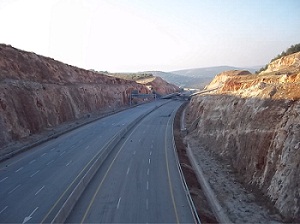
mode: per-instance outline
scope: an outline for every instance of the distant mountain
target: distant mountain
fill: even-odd
[[[247,70],[251,73],[253,73],[262,66],[248,67],[241,68],[243,67],[224,66],[217,66],[213,67],[208,67],[200,68],[188,69],[173,71],[170,72],[172,73],[180,75],[192,77],[207,76],[212,76],[212,72],[214,76],[224,71],[233,70]]]
[[[242,67],[224,66],[217,66],[213,67],[206,67],[202,68],[188,69],[174,71],[170,72],[173,74],[180,75],[185,77],[185,83],[187,83],[187,85],[183,87],[197,88],[201,89],[211,82],[214,77],[218,74],[224,71],[233,70],[247,70],[252,73],[253,73],[258,70],[261,66],[250,67],[240,68]]]
[[[207,67],[203,68],[187,69],[168,72],[156,71],[148,71],[144,73],[150,73],[154,75],[155,76],[159,76],[163,78],[165,80],[170,83],[172,83],[178,86],[188,88],[194,88],[201,89],[208,85],[216,75],[224,71],[233,70],[247,70],[252,73],[254,73],[262,66],[247,67],[243,68],[239,67],[225,66],[217,66],[213,67]]]
[[[149,71],[146,73],[150,73],[154,75],[162,78],[168,82],[177,85],[175,86],[184,87],[190,86],[191,83],[195,82],[199,82],[199,80],[198,78],[188,77],[181,75],[176,74],[168,72],[156,71]]]

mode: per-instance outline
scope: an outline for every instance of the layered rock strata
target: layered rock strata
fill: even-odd
[[[206,89],[212,91],[192,98],[187,108],[186,120],[189,125],[189,136],[197,140],[200,147],[213,152],[217,157],[229,160],[243,182],[254,189],[258,189],[267,196],[282,215],[289,221],[300,221],[300,142],[300,67],[299,63],[300,52],[292,55],[279,59],[270,64],[267,71],[257,75],[253,75],[245,71],[230,71],[219,74]]]
[[[123,106],[129,105],[129,95],[132,90],[137,90],[141,93],[151,93],[151,91],[145,86],[135,82],[111,77],[95,72],[89,71],[65,64],[55,60],[32,53],[19,50],[7,45],[0,45],[0,148],[6,147],[9,143],[14,142],[40,132],[48,128],[54,127],[64,122],[75,120],[91,113],[96,113],[110,111]]]
[[[160,77],[152,76],[154,77],[138,80],[137,81],[138,83],[146,85],[148,88],[149,89],[156,93],[157,93],[160,95],[165,95],[179,91],[179,87],[175,85],[169,83],[164,80]]]

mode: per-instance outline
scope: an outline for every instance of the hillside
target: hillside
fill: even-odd
[[[145,73],[152,74],[156,76],[158,76],[162,78],[168,82],[184,88],[189,88],[202,89],[211,82],[211,81],[218,73],[229,70],[247,70],[253,73],[259,68],[262,66],[251,67],[245,68],[240,68],[229,66],[216,66],[214,67],[207,67],[203,68],[187,69],[181,70],[168,72],[156,71],[148,71],[143,73]]]
[[[208,67],[191,69],[187,69],[175,71],[170,72],[172,73],[186,77],[184,78],[190,81],[187,87],[202,89],[211,82],[211,81],[215,76],[221,72],[225,71],[234,70],[247,70],[252,73],[254,73],[260,66],[251,67],[239,68],[241,67],[223,66],[216,66],[212,67]]]
[[[149,71],[149,73],[162,78],[170,83],[172,83],[180,87],[187,88],[194,88],[199,87],[197,88],[202,88],[207,84],[211,81],[212,77],[210,77],[206,80],[205,78],[204,80],[201,78],[188,77],[181,75],[175,74],[170,72],[154,71]]]
[[[236,179],[241,181],[252,192],[256,192],[259,196],[272,204],[287,222],[300,222],[300,182],[299,173],[300,155],[299,150],[300,144],[300,52],[276,59],[269,64],[267,70],[259,74],[251,74],[246,71],[230,71],[219,73],[206,89],[217,89],[192,98],[187,108],[186,120],[189,125],[189,133],[187,138],[191,142],[195,154],[208,153],[228,165],[236,175]],[[223,206],[227,208],[232,220],[241,220],[230,211],[227,202],[236,197],[227,192],[222,200]]]
[[[113,74],[109,73],[107,74],[113,77],[116,77],[137,82],[138,83],[145,85],[150,90],[155,93],[159,95],[166,95],[174,92],[178,92],[179,91],[179,87],[174,84],[166,82],[165,79],[160,77],[155,74],[157,73],[151,73],[146,72],[142,73],[123,73]]]
[[[108,76],[104,73],[89,71],[76,67],[68,65],[58,61],[29,52],[19,50],[7,45],[0,44],[0,51],[0,148],[3,150],[11,145],[24,140],[34,135],[51,129],[61,124],[96,115],[108,113],[114,110],[129,106],[129,96],[134,89],[145,94],[153,92],[146,86],[133,81]],[[158,92],[162,90],[161,94],[174,90],[168,87],[164,88],[165,83],[161,82]],[[135,98],[132,103],[136,103],[141,100]]]

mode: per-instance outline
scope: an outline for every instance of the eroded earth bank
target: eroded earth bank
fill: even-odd
[[[188,129],[187,141],[201,165],[220,202],[233,222],[300,222],[300,137],[300,53],[296,53],[277,60],[270,63],[267,70],[259,74],[251,74],[246,71],[231,71],[219,73],[207,88],[213,90],[192,98],[186,109],[186,121]],[[242,191],[234,191],[235,185]]]
[[[188,134],[185,138],[185,144],[191,147],[217,197],[231,220],[236,223],[247,222],[300,222],[300,179],[299,175],[300,149],[300,53],[295,53],[272,62],[266,71],[256,75],[243,71],[230,71],[219,74],[207,88],[207,92],[193,97],[186,108],[185,114]],[[138,82],[108,76],[104,73],[81,69],[33,53],[22,51],[6,45],[0,45],[0,153],[26,143],[35,135],[57,130],[65,125],[109,113],[129,106],[130,95],[133,89],[143,94],[152,93],[153,90],[162,95],[177,91],[178,87],[168,84],[161,79],[153,77],[147,81]],[[188,161],[181,162],[193,187],[191,192],[194,199],[200,194],[201,188],[197,182]],[[206,222],[216,222],[210,211],[199,211]],[[196,204],[203,205],[204,197],[198,197]],[[146,100],[137,98],[132,101],[133,104]]]
[[[38,134],[49,132],[53,132],[58,129],[57,127],[68,122],[73,123],[80,120],[85,120],[90,117],[108,113],[129,106],[129,100],[132,100],[132,105],[141,102],[154,99],[149,99],[131,98],[130,95],[133,90],[142,94],[149,94],[155,89],[157,93],[163,95],[178,91],[178,87],[170,84],[159,78],[159,89],[155,82],[140,84],[136,82],[109,76],[104,73],[86,70],[65,64],[50,58],[41,56],[34,53],[19,50],[8,45],[0,44],[0,51],[0,150],[0,154],[8,152],[14,147],[20,148],[23,143],[30,141],[35,141],[34,136]],[[61,126],[59,130],[66,128]],[[42,138],[37,136],[36,139]]]

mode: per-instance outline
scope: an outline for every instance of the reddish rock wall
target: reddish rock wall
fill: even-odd
[[[112,110],[129,104],[128,99],[131,90],[135,89],[142,93],[148,93],[150,92],[146,87],[135,82],[111,77],[94,72],[67,65],[49,58],[43,57],[36,54],[18,50],[6,45],[0,45],[0,146],[1,149],[11,142],[16,141],[42,131],[46,128],[53,127],[66,121],[78,119],[86,114]]]
[[[179,92],[179,87],[176,86],[172,84],[166,82],[166,81],[159,77],[155,77],[155,79],[148,83],[146,83],[146,85],[150,85],[155,92],[161,95],[165,95],[170,94],[175,92]]]
[[[267,73],[257,75],[241,74],[234,71],[224,73],[216,78],[207,89],[219,86],[218,90],[199,96],[193,97],[187,109],[187,123],[191,126],[189,135],[198,140],[200,146],[213,152],[220,157],[231,161],[232,165],[244,182],[268,196],[275,206],[287,220],[300,222],[300,137],[300,84],[299,80],[300,74],[300,67],[296,71],[294,66],[292,73],[278,75]],[[277,72],[281,73],[280,67]]]
[[[167,95],[175,92],[179,92],[179,87],[173,84],[171,84],[167,82],[160,77],[152,76],[154,77],[137,80],[137,82],[145,85],[150,89],[156,93],[162,95]]]

